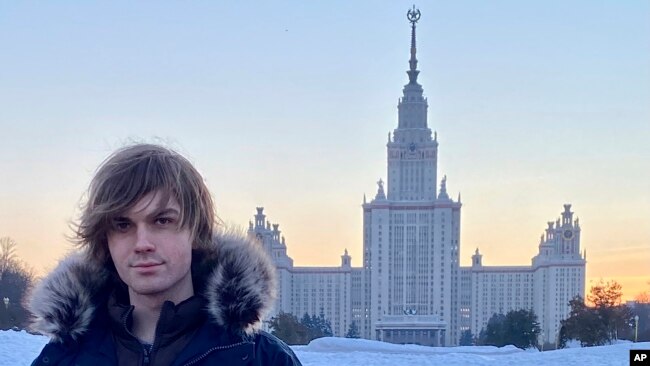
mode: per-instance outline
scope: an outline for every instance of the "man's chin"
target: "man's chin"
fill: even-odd
[[[165,286],[156,286],[150,283],[146,284],[134,284],[129,286],[129,292],[135,295],[146,296],[155,296],[161,294],[165,292]]]

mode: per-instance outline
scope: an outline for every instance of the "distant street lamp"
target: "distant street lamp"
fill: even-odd
[[[8,309],[8,307],[10,300],[8,297],[4,297],[3,300],[4,304],[6,309]]]
[[[638,326],[639,316],[637,315],[636,314],[634,318],[635,322],[635,338],[634,342],[637,342],[638,336]]]

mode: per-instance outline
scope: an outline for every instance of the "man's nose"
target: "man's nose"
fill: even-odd
[[[135,251],[139,252],[143,252],[152,251],[155,249],[155,245],[153,243],[150,230],[144,225],[138,225],[136,232],[136,236]]]

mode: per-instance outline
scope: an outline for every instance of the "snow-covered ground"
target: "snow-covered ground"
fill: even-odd
[[[594,366],[629,365],[629,349],[650,349],[650,342],[636,344],[629,342],[608,346],[585,348],[574,348],[554,351],[540,352],[533,350],[524,351],[511,346],[501,347],[470,347],[436,348],[412,345],[397,345],[367,340],[338,338],[323,338],[312,341],[309,345],[293,347],[304,366],[378,366],[415,365],[420,366],[435,365],[458,366],[523,366],[530,365],[539,366],[556,365],[577,366],[590,365]],[[29,365],[48,341],[46,337],[30,335],[24,332],[0,331],[0,366]]]

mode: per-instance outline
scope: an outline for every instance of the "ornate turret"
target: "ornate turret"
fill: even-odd
[[[264,224],[266,216],[264,215],[263,210],[264,212],[264,207],[256,207],[256,211],[257,211],[256,215],[254,216],[255,220],[255,228],[264,228]]]
[[[263,207],[256,207],[256,213],[254,216],[254,220],[249,223],[249,227],[248,234],[250,238],[256,241],[262,246],[277,268],[289,268],[293,267],[293,260],[287,254],[287,247],[285,237],[281,234],[282,232],[279,228],[279,224],[272,224],[266,217]]]
[[[350,269],[351,267],[351,257],[348,253],[347,248],[346,248],[343,255],[341,257],[341,267],[345,269]]]
[[[478,248],[477,247],[473,256],[472,254],[472,267],[476,268],[482,266],[482,256],[480,253]]]
[[[562,212],[562,222],[563,226],[571,226],[573,219],[573,212],[571,212],[571,204],[564,204],[564,212]]]
[[[565,204],[561,217],[554,221],[548,221],[546,228],[540,239],[538,255],[533,258],[533,264],[547,263],[549,261],[563,261],[584,260],[584,254],[580,249],[580,229],[578,225],[577,219],[573,220],[573,212],[571,212],[571,204]]]

